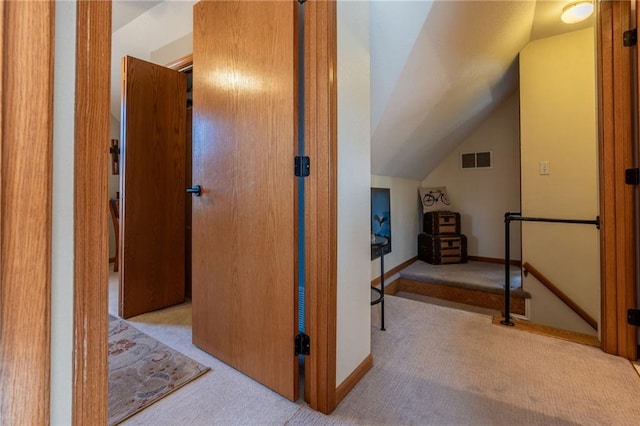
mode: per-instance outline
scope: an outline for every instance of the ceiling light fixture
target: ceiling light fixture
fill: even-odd
[[[561,16],[562,21],[568,24],[572,24],[580,22],[588,18],[592,14],[594,9],[594,5],[592,1],[584,1],[580,0],[572,2],[564,7]]]

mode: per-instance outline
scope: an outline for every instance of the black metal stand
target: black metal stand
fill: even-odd
[[[384,238],[377,238],[370,244],[375,248],[379,250],[380,254],[381,274],[380,278],[381,282],[381,288],[371,287],[372,291],[377,293],[378,297],[370,302],[372,306],[376,304],[381,304],[381,330],[385,332],[384,319],[384,251],[384,247],[388,242],[388,240]]]
[[[510,225],[512,221],[521,221],[558,223],[587,224],[595,225],[600,230],[600,221],[599,216],[594,220],[560,219],[528,217],[522,217],[520,212],[508,212],[504,214],[505,230],[505,285],[504,318],[501,322],[501,324],[509,326],[514,326],[510,316]]]

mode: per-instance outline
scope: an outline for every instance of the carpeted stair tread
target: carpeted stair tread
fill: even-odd
[[[421,261],[417,261],[399,272],[400,277],[427,283],[451,285],[457,287],[497,294],[504,294],[504,288],[505,278],[503,265],[485,262],[471,261],[467,263],[457,264],[434,265]],[[530,298],[531,294],[521,289],[521,275],[520,268],[516,266],[511,266],[510,273],[511,295],[515,297]]]

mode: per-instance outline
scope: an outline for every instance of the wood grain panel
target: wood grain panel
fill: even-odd
[[[120,235],[121,251],[120,292],[119,313],[125,318],[184,302],[185,280],[184,260],[185,252],[185,186],[186,94],[186,75],[173,70],[130,57],[124,57],[123,70],[122,155]]]
[[[313,172],[306,180],[305,211],[306,241],[305,279],[306,287],[306,316],[307,332],[312,342],[312,352],[305,362],[305,399],[313,409],[329,414],[335,409],[337,403],[336,386],[336,300],[337,278],[337,114],[336,61],[337,48],[336,33],[336,1],[309,0],[305,4],[305,135],[306,153],[310,156]]]
[[[188,54],[183,57],[169,63],[165,65],[166,67],[178,71],[182,71],[191,68],[193,65],[193,54]]]
[[[297,2],[256,2],[230,1],[226,2],[199,2],[194,8],[194,55],[193,183],[202,185],[203,195],[193,200],[193,258],[192,267],[193,319],[193,342],[201,348],[291,400],[297,399],[298,362],[293,350],[293,341],[297,328],[297,308],[295,204],[296,182],[292,171],[296,140],[296,89],[294,28]]]
[[[73,384],[73,425],[106,424],[108,392],[107,358],[108,254],[108,220],[106,202],[108,195],[108,165],[104,160],[109,148],[111,33],[111,1],[86,1],[82,0],[77,3],[75,142],[74,239],[74,361]]]
[[[427,283],[404,278],[400,278],[396,281],[398,284],[397,291],[401,291],[433,297],[445,300],[494,310],[503,311],[504,305],[504,296],[496,294],[488,293],[477,290],[455,287],[434,283]],[[525,314],[525,299],[517,296],[511,296],[511,303],[510,307],[512,313],[523,315]]]
[[[4,2],[0,9],[2,40],[0,47],[2,62],[0,86],[2,93],[1,103],[0,178],[0,337],[0,422],[4,425],[35,425],[49,423],[50,338],[51,330],[50,306],[51,278],[51,233],[53,81],[54,2]]]
[[[193,197],[188,195],[185,199],[185,297],[190,299],[192,296],[192,244],[192,207]],[[191,107],[187,108],[186,123],[185,158],[185,188],[192,188],[192,132],[193,112]]]
[[[615,168],[614,122],[613,75],[613,31],[612,16],[613,2],[598,2],[599,8],[598,60],[599,106],[599,150],[600,206],[601,288],[601,337],[603,350],[608,353],[617,354],[617,310],[616,287],[617,274],[616,265],[616,242]]]
[[[614,34],[613,52],[614,56],[614,133],[616,148],[615,157],[616,171],[616,187],[615,191],[616,201],[616,268],[618,272],[618,288],[616,292],[618,303],[617,315],[618,321],[618,354],[625,357],[636,360],[637,350],[635,342],[636,329],[626,323],[626,313],[628,308],[635,307],[636,303],[635,294],[635,285],[629,285],[635,282],[635,264],[634,260],[635,242],[633,237],[635,233],[634,216],[634,187],[624,182],[624,169],[634,167],[633,150],[632,86],[631,81],[632,63],[632,49],[624,47],[615,34],[620,34],[630,28],[630,2],[614,2],[613,8]]]
[[[635,227],[633,198],[635,189],[624,182],[624,170],[633,166],[633,146],[636,142],[632,138],[632,66],[631,62],[632,50],[623,46],[620,40],[624,31],[630,28],[630,1],[600,2],[598,45],[598,69],[600,73],[600,156],[602,280],[602,347],[606,352],[634,359],[637,355],[637,341],[635,328],[626,324],[626,310],[636,305],[634,242]]]
[[[192,249],[191,245],[192,225],[191,220],[192,200],[192,196],[185,197],[185,297],[191,299],[192,295],[191,288],[191,269]],[[193,112],[191,107],[187,107],[186,126],[185,159],[185,188],[190,188],[192,185],[192,132]],[[192,69],[193,65],[193,55],[189,54],[166,65],[167,68],[182,72]]]

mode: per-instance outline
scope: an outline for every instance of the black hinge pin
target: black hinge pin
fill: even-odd
[[[630,168],[625,170],[625,183],[629,185],[639,185],[640,183],[640,169],[638,168]]]
[[[310,158],[307,156],[296,156],[294,160],[294,173],[296,177],[305,177],[309,176],[310,172]]]
[[[295,356],[301,355],[305,355],[306,356],[310,355],[310,340],[309,336],[303,333],[299,333],[295,338],[295,344],[294,342],[295,350]]]
[[[640,326],[640,309],[628,309],[627,312],[627,322],[629,325]]]
[[[636,45],[637,43],[637,28],[634,28],[623,32],[623,46],[627,47],[631,47]]]

